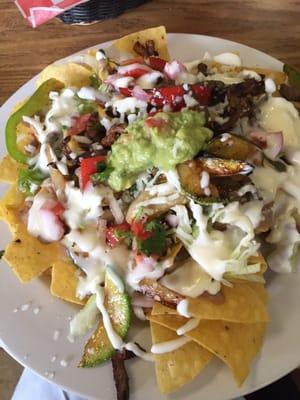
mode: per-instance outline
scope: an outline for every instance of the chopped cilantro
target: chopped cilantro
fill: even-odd
[[[117,239],[124,242],[128,248],[129,246],[130,248],[132,241],[132,232],[129,230],[126,231],[121,229],[115,229],[115,231],[114,232]]]
[[[101,162],[97,164],[97,172],[92,175],[91,178],[94,183],[105,182],[106,182],[110,175],[113,170],[113,168],[103,162]]]
[[[154,220],[146,224],[145,227],[145,232],[151,232],[151,236],[144,240],[137,239],[138,250],[144,254],[148,256],[154,255],[163,255],[166,249],[166,237],[167,239],[166,231],[160,221]]]

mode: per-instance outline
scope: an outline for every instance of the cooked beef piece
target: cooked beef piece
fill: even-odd
[[[204,63],[200,62],[202,63],[199,63],[197,67],[198,71],[199,73],[200,71],[203,75],[207,76],[208,72],[208,66]]]
[[[106,133],[106,136],[101,140],[100,144],[106,148],[110,148],[122,133],[124,133],[126,126],[126,124],[119,123],[121,124],[116,124],[111,127]]]
[[[135,43],[133,48],[136,53],[143,57],[157,56],[159,55],[157,51],[155,49],[155,44],[153,40],[147,40],[144,45],[138,41]]]
[[[111,362],[112,360],[113,374],[114,380],[117,393],[117,400],[129,400],[129,380],[127,372],[125,368],[125,360],[135,357],[134,353],[125,349],[116,352],[112,357]]]

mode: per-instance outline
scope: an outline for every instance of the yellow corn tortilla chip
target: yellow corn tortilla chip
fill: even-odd
[[[193,341],[191,341],[174,351],[167,353],[155,355],[155,364],[157,381],[159,388],[162,393],[171,393],[188,383],[204,369],[213,356],[212,353],[206,350]],[[171,340],[178,339],[177,333],[159,324],[150,321],[152,340],[153,344],[159,343]]]
[[[261,299],[262,293],[260,296],[255,293],[255,286],[250,282],[244,283],[238,282],[234,282],[232,287],[223,286],[222,290],[224,297],[224,302],[222,303],[213,302],[208,296],[201,296],[197,298],[189,298],[189,304],[188,309],[192,316],[203,319],[229,321],[239,323],[243,323],[268,322],[268,315],[266,307],[264,303]],[[176,314],[176,310],[165,307],[158,303],[155,303],[153,309],[153,315],[168,314]]]
[[[286,82],[287,78],[285,73],[282,71],[277,71],[265,68],[250,66],[234,67],[221,64],[214,62],[208,62],[209,65],[216,68],[218,72],[222,73],[223,72],[229,72],[238,73],[241,71],[245,70],[254,71],[258,73],[258,74],[265,75],[266,78],[271,78],[275,82],[277,86],[281,84]]]
[[[71,260],[60,260],[52,263],[52,276],[50,290],[52,295],[64,300],[70,302],[78,304],[85,304],[86,301],[79,299],[76,295],[76,291],[78,283],[78,268],[73,264]]]
[[[18,214],[19,211],[22,207],[24,203],[25,198],[24,194],[18,191],[16,185],[12,185],[9,189],[0,200],[0,219],[1,219],[8,224],[11,231],[15,231],[17,227],[21,223],[20,218]]]
[[[241,281],[237,280],[233,280],[232,282],[234,285],[237,281],[238,282],[246,286],[255,293],[256,296],[261,300],[264,305],[266,305],[268,301],[268,293],[264,285],[260,283],[254,282]]]
[[[17,225],[13,241],[5,248],[4,259],[12,268],[22,283],[28,282],[35,277],[40,275],[49,268],[52,264],[63,256],[64,252],[62,246],[58,243],[48,243],[50,244],[43,243],[38,239],[32,236],[27,232],[26,227],[22,225]]]
[[[0,181],[14,184],[13,183],[17,182],[20,170],[27,168],[27,166],[23,164],[17,162],[13,159],[7,154],[0,162]]]
[[[120,53],[131,54],[134,56],[138,56],[133,49],[134,44],[138,41],[143,45],[148,40],[153,40],[155,44],[155,48],[161,58],[169,61],[169,55],[167,41],[166,30],[164,26],[159,26],[136,32],[132,33],[121,38],[117,40],[113,43],[113,47],[117,49]]]
[[[241,385],[249,374],[251,363],[262,346],[266,323],[240,324],[222,321],[218,321],[200,320],[198,327],[193,330],[186,333],[185,336],[190,338],[203,347],[214,354],[224,362],[231,370],[238,385]],[[189,320],[177,315],[152,315],[148,317],[151,321],[175,331]],[[188,359],[191,364],[195,357],[192,353]]]
[[[243,67],[243,69],[247,69],[252,70],[258,73],[259,74],[265,75],[268,78],[270,78],[275,82],[277,86],[281,84],[286,82],[287,77],[285,73],[281,71],[277,71],[264,68],[256,67],[248,67],[250,68]]]
[[[65,64],[55,64],[47,66],[41,73],[39,77],[37,82],[37,86],[40,86],[41,84],[49,79],[54,78],[60,81],[67,87],[75,87],[79,88],[83,86],[90,86],[90,77],[93,73],[90,67],[72,62]]]

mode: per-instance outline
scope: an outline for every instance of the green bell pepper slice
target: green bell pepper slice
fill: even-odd
[[[5,130],[6,141],[6,145],[8,152],[13,159],[21,163],[27,164],[30,157],[26,156],[23,152],[18,149],[17,144],[17,139],[16,130],[17,126],[22,120],[23,116],[33,117],[33,116],[50,104],[49,93],[52,91],[58,91],[64,88],[64,84],[56,79],[49,79],[42,84],[33,94],[26,102],[25,104],[10,116],[7,122]]]

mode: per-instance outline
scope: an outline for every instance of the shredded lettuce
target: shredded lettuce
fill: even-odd
[[[225,273],[231,275],[229,276],[252,274],[260,270],[260,265],[256,264],[248,265],[248,258],[257,254],[259,246],[255,239],[254,227],[248,216],[244,215],[238,202],[233,202],[226,206],[212,207],[209,212],[205,215],[203,207],[191,200],[189,206],[194,218],[191,222],[186,206],[178,205],[173,208],[179,220],[179,224],[176,230],[176,235],[182,241],[192,258],[215,279],[221,281]],[[215,222],[219,222],[227,225],[226,231],[222,232],[218,230],[211,229],[210,225]]]

